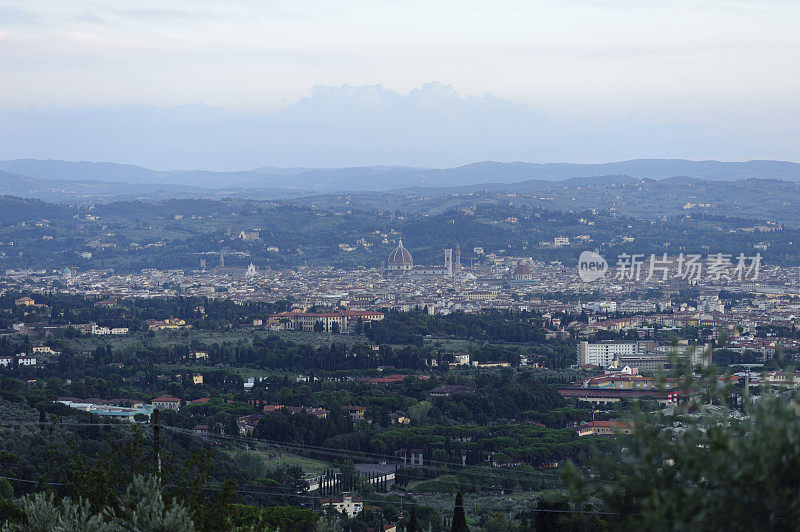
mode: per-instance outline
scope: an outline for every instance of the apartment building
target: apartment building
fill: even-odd
[[[591,343],[587,341],[581,341],[577,347],[577,361],[578,365],[593,365],[605,368],[611,365],[616,357],[628,355],[634,355],[654,349],[654,343],[651,341],[603,341],[595,343]]]

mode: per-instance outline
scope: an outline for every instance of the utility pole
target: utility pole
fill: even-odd
[[[152,417],[154,445],[154,457],[156,469],[156,474],[160,480],[161,474],[160,445],[160,437],[159,414],[159,409],[155,408],[153,411]]]
[[[749,365],[745,367],[746,372],[745,375],[745,383],[744,396],[742,404],[742,411],[746,413],[747,411],[749,399],[750,375],[750,367]]]

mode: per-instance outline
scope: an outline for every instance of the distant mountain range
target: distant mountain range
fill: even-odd
[[[566,211],[601,209],[642,218],[703,214],[763,219],[800,226],[800,164],[774,161],[727,163],[714,161],[640,160],[599,165],[502,163],[483,162],[450,169],[433,169],[383,166],[334,169],[268,168],[234,172],[176,171],[162,172],[134,166],[109,163],[17,160],[0,162],[0,195],[10,195],[59,203],[82,204],[135,200],[153,202],[170,199],[213,199],[240,198],[258,200],[286,200],[338,212],[357,209],[434,213],[479,202],[511,201]]]
[[[303,195],[303,191],[265,187],[254,190],[243,187],[222,186],[218,188],[207,188],[202,186],[167,183],[160,183],[157,178],[140,182],[79,179],[56,179],[36,178],[0,170],[0,195],[8,195],[54,202],[81,203],[90,203],[110,201],[131,200],[157,201],[166,199],[181,198],[218,199],[233,197],[240,197],[258,199],[289,199]]]
[[[235,194],[243,189],[262,191],[260,195],[289,197],[302,193],[385,191],[404,189],[433,189],[447,187],[490,187],[530,181],[552,182],[580,178],[596,179],[605,176],[622,176],[660,180],[677,177],[685,177],[708,181],[735,181],[747,179],[769,179],[800,181],[800,163],[780,161],[753,161],[741,162],[695,161],[675,159],[643,159],[600,164],[481,162],[448,169],[417,168],[398,166],[378,166],[339,168],[277,168],[267,167],[241,171],[217,172],[200,170],[160,171],[125,164],[24,159],[0,161],[0,171],[47,182],[41,185],[48,188],[69,182],[83,184],[79,188],[98,188],[98,182],[145,186],[126,189],[128,194],[147,193],[155,188],[193,196],[207,194],[209,189]],[[0,179],[0,193],[11,186],[8,174],[1,174]],[[26,181],[28,188],[40,185],[33,181]]]

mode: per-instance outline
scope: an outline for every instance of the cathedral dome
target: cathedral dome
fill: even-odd
[[[413,259],[410,253],[403,247],[402,241],[400,238],[397,248],[392,251],[387,260],[387,267],[390,269],[409,269],[413,267]]]
[[[514,271],[514,275],[531,275],[532,273],[531,268],[524,264],[518,264],[515,270]]]

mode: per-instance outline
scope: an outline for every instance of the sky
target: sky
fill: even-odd
[[[27,157],[126,162],[162,169],[188,168],[241,169],[262,166],[338,166],[389,164],[443,167],[483,160],[546,162],[603,162],[633,158],[666,157],[731,160],[776,159],[800,161],[800,3],[792,0],[557,0],[497,1],[303,0],[152,1],[134,0],[0,0],[0,159]]]

